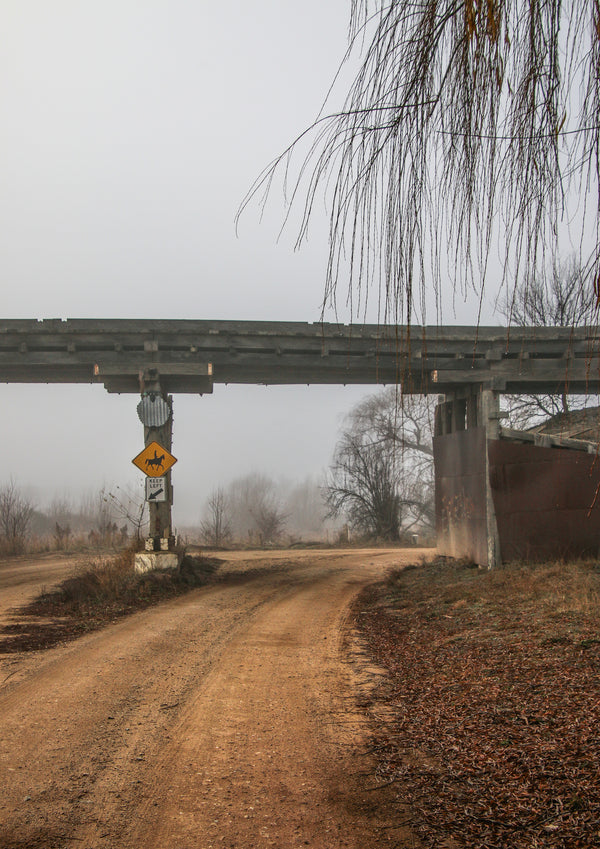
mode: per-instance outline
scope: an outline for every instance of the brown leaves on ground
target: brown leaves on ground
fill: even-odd
[[[376,729],[374,745],[380,782],[397,782],[399,798],[410,801],[414,828],[428,847],[529,847],[600,847],[600,566],[596,563],[509,566],[487,573],[464,564],[439,559],[433,563],[394,573],[387,582],[366,589],[355,606],[355,622],[372,656],[388,670],[389,677],[375,692],[372,699],[392,709],[392,720]]]

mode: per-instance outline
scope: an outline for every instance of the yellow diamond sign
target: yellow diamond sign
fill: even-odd
[[[153,441],[139,454],[131,461],[147,475],[151,477],[159,477],[165,474],[177,461],[175,457],[166,449],[158,443]]]

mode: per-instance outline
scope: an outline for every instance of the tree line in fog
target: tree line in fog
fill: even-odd
[[[431,541],[434,521],[432,428],[434,403],[432,399],[402,397],[395,386],[367,397],[350,411],[343,422],[329,469],[319,478],[308,478],[300,482],[277,481],[258,471],[215,486],[203,505],[198,505],[198,523],[177,530],[186,541],[219,548],[231,545],[266,546],[310,541],[327,542],[354,540],[410,541],[416,534]],[[65,496],[55,497],[45,509],[39,508],[13,480],[0,487],[0,553],[17,554],[33,548],[62,550],[79,547],[118,547],[147,534],[147,508],[142,488],[105,488],[74,501]]]
[[[352,409],[344,420],[329,468],[320,481],[310,480],[285,490],[261,474],[252,474],[214,489],[207,500],[200,524],[201,538],[206,545],[221,547],[236,542],[263,545],[305,539],[323,540],[324,532],[330,541],[377,540],[392,542],[412,541],[415,537],[432,539],[434,527],[433,423],[434,399],[404,396],[396,386],[367,397]]]

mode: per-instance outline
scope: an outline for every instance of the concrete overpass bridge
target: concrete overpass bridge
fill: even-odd
[[[145,374],[158,375],[163,393],[210,393],[213,383],[288,384],[402,384],[404,392],[443,393],[481,384],[500,392],[553,393],[598,391],[598,327],[552,328],[430,326],[342,325],[326,323],[222,321],[191,320],[49,319],[41,320],[0,320],[0,382],[102,383],[108,391],[138,393]]]
[[[481,565],[492,566],[509,557],[541,551],[539,541],[548,538],[545,527],[556,536],[556,551],[597,549],[600,517],[595,508],[600,479],[589,445],[554,440],[555,445],[527,445],[527,438],[506,432],[500,425],[499,396],[503,393],[526,394],[600,393],[599,327],[568,328],[354,325],[323,323],[139,319],[49,319],[0,320],[0,382],[39,383],[100,383],[110,392],[139,394],[146,447],[157,444],[170,452],[172,395],[178,393],[211,393],[215,383],[401,385],[403,393],[439,395],[434,443],[436,470],[436,509],[440,550],[470,556]],[[171,484],[168,470],[163,476],[165,501],[150,503],[151,546],[166,548],[171,537]],[[539,518],[518,524],[527,504],[556,490]],[[564,495],[575,482],[581,497],[576,505]],[[518,483],[525,468],[530,476],[529,489]],[[152,462],[159,458],[156,450],[145,458],[153,474]],[[519,445],[520,455],[508,460],[505,453]],[[534,448],[556,453],[540,455]]]

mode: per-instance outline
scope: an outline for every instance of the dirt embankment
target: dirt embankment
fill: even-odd
[[[365,704],[370,714],[378,779],[395,788],[398,800],[411,803],[408,818],[427,846],[529,849],[587,849],[600,846],[600,627],[600,565],[596,562],[510,565],[490,572],[442,560],[418,569],[400,571],[381,584],[367,587],[355,602],[353,619],[369,653],[386,671]]]
[[[342,661],[348,605],[364,585],[383,575],[387,568],[414,560],[414,552],[376,550],[341,554],[306,552],[229,563],[226,580],[138,614],[71,643],[40,653],[3,656],[0,660],[0,845],[6,848],[141,847],[211,849],[215,847],[358,847],[401,846],[408,835],[387,806],[386,788],[376,791],[375,763],[368,751],[368,730],[356,699],[359,667]]]

